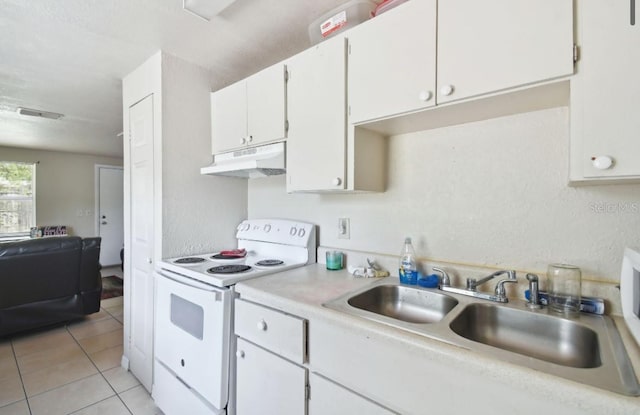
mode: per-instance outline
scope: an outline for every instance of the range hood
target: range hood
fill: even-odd
[[[218,154],[214,155],[213,163],[209,166],[201,168],[201,174],[206,175],[216,175],[245,178],[257,178],[283,174],[286,172],[285,167],[285,142],[276,143],[243,149],[231,152]]]

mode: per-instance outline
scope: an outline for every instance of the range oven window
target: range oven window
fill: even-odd
[[[171,303],[170,318],[172,323],[186,332],[200,340],[203,340],[204,315],[204,311],[202,307],[174,294],[171,294]]]

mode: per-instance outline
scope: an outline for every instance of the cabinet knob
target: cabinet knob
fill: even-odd
[[[339,186],[342,182],[341,178],[337,177],[333,179],[332,184],[335,186]]]
[[[451,85],[446,84],[448,85],[443,85],[440,89],[441,94],[445,96],[448,96],[452,94],[454,90],[454,87]]]
[[[266,331],[267,329],[267,323],[263,320],[261,320],[261,321],[257,323],[257,328],[262,331]]]
[[[419,96],[419,100],[425,102],[429,101],[432,97],[432,95],[431,91],[427,91],[423,90],[424,91],[420,91]]]
[[[245,352],[241,350],[237,350],[236,355],[239,358],[244,358],[245,356]]]
[[[251,134],[248,138],[248,143],[251,143],[253,141],[253,137]]]
[[[241,144],[245,144],[247,143],[247,139],[246,137],[242,137],[241,140]]]
[[[148,257],[150,258],[147,258],[147,262],[148,264],[152,264],[152,258]]]
[[[606,170],[612,167],[613,163],[613,158],[609,156],[599,156],[595,157],[592,157],[591,159],[594,167],[599,170]]]

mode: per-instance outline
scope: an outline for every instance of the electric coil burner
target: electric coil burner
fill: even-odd
[[[201,263],[205,261],[205,259],[200,257],[182,257],[184,258],[179,258],[173,261],[174,263],[179,264],[185,264],[185,265]]]
[[[275,259],[265,259],[267,260],[262,260],[255,263],[256,266],[270,267],[284,264],[285,263],[281,260]]]
[[[232,274],[245,272],[251,270],[251,266],[243,265],[226,265],[218,266],[207,269],[207,273],[218,274]]]
[[[211,256],[210,255],[210,259],[215,260],[239,260],[245,257],[242,256],[234,255],[216,254]]]

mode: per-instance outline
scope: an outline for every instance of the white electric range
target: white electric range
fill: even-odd
[[[316,262],[316,233],[314,224],[278,219],[253,219],[243,221],[237,228],[237,249],[246,253],[242,258],[238,252],[200,254],[166,259],[160,262],[156,271],[156,310],[154,354],[154,383],[152,395],[156,403],[166,415],[181,414],[235,414],[235,337],[233,333],[233,301],[235,297],[234,285],[240,281],[282,271]]]

